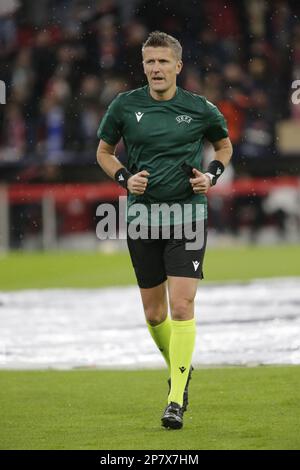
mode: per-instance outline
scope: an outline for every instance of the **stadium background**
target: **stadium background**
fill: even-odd
[[[0,104],[0,368],[2,412],[0,448],[117,448],[188,449],[215,448],[299,448],[299,411],[296,398],[299,384],[300,345],[299,341],[300,211],[300,142],[299,138],[300,108],[293,83],[300,78],[300,44],[299,1],[198,1],[103,0],[97,1],[46,0],[38,2],[3,0],[0,9],[0,79],[6,84],[6,104]],[[195,353],[196,370],[192,393],[193,404],[183,437],[162,434],[157,425],[165,398],[163,364],[145,330],[137,289],[134,278],[124,241],[99,241],[96,236],[96,209],[100,202],[116,202],[122,190],[109,180],[96,163],[97,127],[107,106],[117,93],[144,85],[140,48],[148,33],[156,28],[174,35],[183,43],[184,67],[178,85],[205,96],[219,107],[227,119],[234,150],[232,162],[217,187],[209,193],[210,239],[206,262],[206,278],[197,297],[199,347]],[[205,366],[263,365],[268,367],[201,368]],[[122,143],[117,150],[125,165],[126,157]],[[213,156],[210,145],[205,150],[206,162]],[[132,398],[139,389],[140,402]],[[124,331],[124,317],[129,326]]]

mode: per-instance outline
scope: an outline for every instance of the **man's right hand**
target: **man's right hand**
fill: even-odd
[[[128,189],[131,194],[140,195],[144,194],[145,191],[148,183],[148,179],[147,177],[151,175],[145,170],[143,170],[130,177],[127,182],[127,187]]]

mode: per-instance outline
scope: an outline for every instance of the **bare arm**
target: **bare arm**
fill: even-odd
[[[125,168],[118,159],[115,154],[116,146],[111,145],[101,139],[97,151],[97,160],[100,166],[104,171],[107,175],[114,179],[116,172],[122,168]],[[127,184],[127,188],[129,192],[136,195],[140,195],[144,193],[147,186],[149,173],[147,171],[143,170],[132,176],[128,179]]]
[[[213,143],[213,146],[215,150],[215,160],[222,162],[225,168],[228,164],[231,158],[232,154],[232,145],[230,139],[227,137]]]
[[[114,178],[115,173],[124,166],[120,162],[115,155],[116,146],[111,145],[101,139],[97,151],[97,160],[100,166],[106,174],[112,178]]]

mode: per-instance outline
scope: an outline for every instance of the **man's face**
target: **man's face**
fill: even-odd
[[[144,73],[146,74],[149,85],[152,90],[158,93],[163,93],[176,84],[176,78],[182,68],[182,62],[176,58],[174,51],[168,47],[146,47],[143,52],[143,59]]]

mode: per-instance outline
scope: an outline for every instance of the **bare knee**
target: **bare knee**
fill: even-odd
[[[161,305],[152,305],[144,306],[144,310],[147,322],[152,326],[155,326],[161,323],[166,319],[167,315],[167,306],[163,304],[159,304]]]
[[[163,322],[167,316],[168,310],[167,298],[166,291],[166,287],[165,282],[153,288],[145,289],[140,289],[143,304],[145,315],[147,321],[150,325],[155,326]]]
[[[192,319],[194,316],[194,299],[190,298],[178,298],[170,301],[170,304],[172,316],[173,320],[183,321]]]

